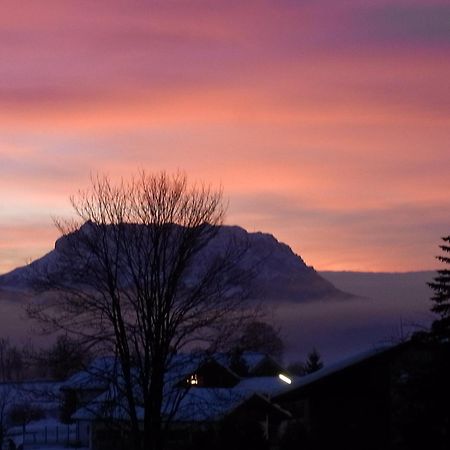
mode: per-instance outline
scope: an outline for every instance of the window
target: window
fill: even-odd
[[[187,379],[187,383],[191,385],[198,385],[198,379],[197,374],[193,374]]]

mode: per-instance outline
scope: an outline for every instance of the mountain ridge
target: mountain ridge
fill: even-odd
[[[426,329],[433,320],[433,314],[429,312],[431,291],[426,284],[435,275],[435,271],[397,273],[341,271],[318,271],[319,278],[310,275],[316,273],[285,244],[280,244],[275,237],[266,233],[252,233],[255,243],[266,249],[273,246],[278,250],[270,261],[277,269],[273,279],[269,280],[269,297],[265,303],[273,323],[279,325],[286,344],[285,359],[293,362],[305,357],[314,347],[319,350],[326,364],[369,348],[381,342],[398,338],[418,329]],[[37,337],[33,330],[34,325],[29,319],[25,319],[23,307],[31,298],[30,292],[8,291],[4,277],[0,276],[3,286],[0,285],[0,329],[3,335],[9,336],[16,342],[20,342],[27,337],[35,341]],[[283,274],[286,268],[297,282],[319,281],[324,278],[336,288],[333,292],[339,292],[338,300],[345,298],[345,301],[333,301],[326,296],[304,297],[285,290],[284,283],[289,274]],[[285,299],[277,295],[276,290],[281,286],[284,291]],[[235,227],[235,233],[248,233],[239,227]],[[306,277],[294,276],[298,271]],[[288,263],[279,266],[287,257]],[[271,270],[270,263],[264,270]],[[10,272],[20,272],[19,268]]]
[[[256,268],[253,282],[259,300],[277,300],[299,302],[332,298],[343,299],[352,296],[336,288],[333,284],[322,277],[286,244],[277,240],[272,234],[260,232],[249,232],[239,226],[222,225],[218,230],[217,234],[201,251],[201,260],[210,258],[223,250],[227,242],[234,240],[245,243],[248,247],[242,259],[238,264],[238,269],[247,270]],[[5,274],[0,275],[0,289],[7,290],[29,290],[32,270],[45,266],[51,270],[56,269],[61,260],[61,253],[67,239],[71,239],[71,235],[61,237],[55,242],[54,249],[25,266],[19,267]],[[76,233],[80,233],[83,228],[93,225],[84,224]]]

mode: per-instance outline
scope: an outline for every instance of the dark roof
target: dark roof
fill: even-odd
[[[284,391],[275,397],[276,400],[281,399],[292,394],[293,392],[298,391],[322,381],[328,379],[328,378],[376,358],[390,354],[390,353],[399,351],[407,345],[409,345],[410,341],[394,345],[386,345],[375,347],[364,352],[359,353],[330,365],[326,366],[315,372],[298,378]]]

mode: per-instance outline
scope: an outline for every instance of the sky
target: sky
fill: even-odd
[[[189,179],[222,187],[229,205],[226,223],[241,225],[248,230],[272,233],[318,270],[407,271],[435,268],[440,237],[450,234],[450,2],[431,0],[258,0],[155,0],[126,1],[112,0],[52,0],[30,1],[2,0],[0,23],[0,274],[51,251],[58,234],[52,218],[71,215],[69,197],[89,185],[90,175],[98,173],[127,178],[138,171],[185,171]]]

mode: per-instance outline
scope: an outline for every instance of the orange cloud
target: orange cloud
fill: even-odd
[[[67,197],[88,184],[90,171],[127,177],[141,167],[150,170],[185,170],[191,178],[222,185],[230,201],[229,221],[253,229],[271,232],[288,243],[315,267],[363,270],[402,270],[434,267],[433,255],[439,236],[448,233],[450,213],[448,194],[450,99],[447,87],[450,71],[448,57],[449,36],[441,19],[449,9],[445,2],[427,1],[335,2],[258,2],[158,1],[135,4],[119,1],[47,1],[25,5],[7,0],[0,22],[0,54],[5,62],[0,73],[0,227],[6,227],[8,239],[0,246],[3,271],[51,246],[55,236],[49,217],[71,212]],[[13,224],[25,221],[28,225],[14,234]]]

